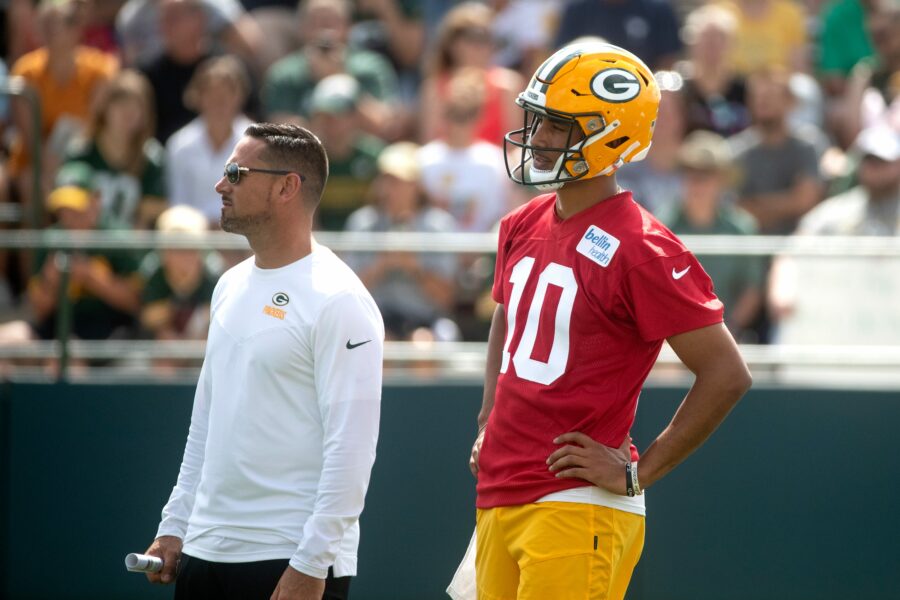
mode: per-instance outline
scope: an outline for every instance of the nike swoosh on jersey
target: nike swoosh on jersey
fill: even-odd
[[[373,340],[368,340],[358,343],[354,344],[353,345],[349,339],[348,340],[346,344],[346,348],[349,350],[355,349],[356,348],[367,343],[371,342]]]
[[[672,270],[672,275],[673,279],[677,280],[681,278],[690,270],[691,266],[689,264],[689,266],[682,270],[683,271],[677,271],[677,273],[674,267]]]

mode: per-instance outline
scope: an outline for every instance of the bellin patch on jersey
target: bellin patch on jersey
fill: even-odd
[[[609,265],[620,244],[619,240],[595,225],[591,225],[579,242],[576,248],[578,252],[605,268]]]

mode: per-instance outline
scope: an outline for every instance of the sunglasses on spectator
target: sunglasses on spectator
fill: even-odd
[[[231,162],[225,165],[224,171],[224,175],[230,184],[235,185],[240,182],[242,175],[254,172],[277,175],[284,175],[295,174],[299,176],[301,182],[305,182],[305,177],[301,174],[292,171],[255,168],[244,167],[235,162]]]
[[[329,54],[343,48],[343,44],[333,36],[329,35],[323,35],[312,41],[310,45],[312,48],[323,54]]]

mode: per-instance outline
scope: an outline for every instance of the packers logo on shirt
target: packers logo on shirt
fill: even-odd
[[[272,302],[277,306],[286,306],[289,302],[289,298],[287,294],[283,292],[279,292],[274,294],[272,298]]]

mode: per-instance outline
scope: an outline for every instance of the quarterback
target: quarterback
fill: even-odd
[[[615,171],[625,163],[644,159],[649,149],[661,95],[650,69],[635,55],[606,43],[567,45],[542,64],[516,102],[525,111],[523,128],[505,135],[507,154],[520,157],[506,164],[511,180],[546,191],[501,221],[493,296],[498,304],[491,325],[483,402],[470,464],[477,477],[477,533],[476,572],[478,596],[482,600],[622,599],[644,544],[644,493],[706,440],[750,386],[751,376],[731,336],[723,324],[723,308],[703,267],[684,245],[616,183]],[[642,386],[665,340],[696,379],[671,421],[639,457],[629,435]]]

